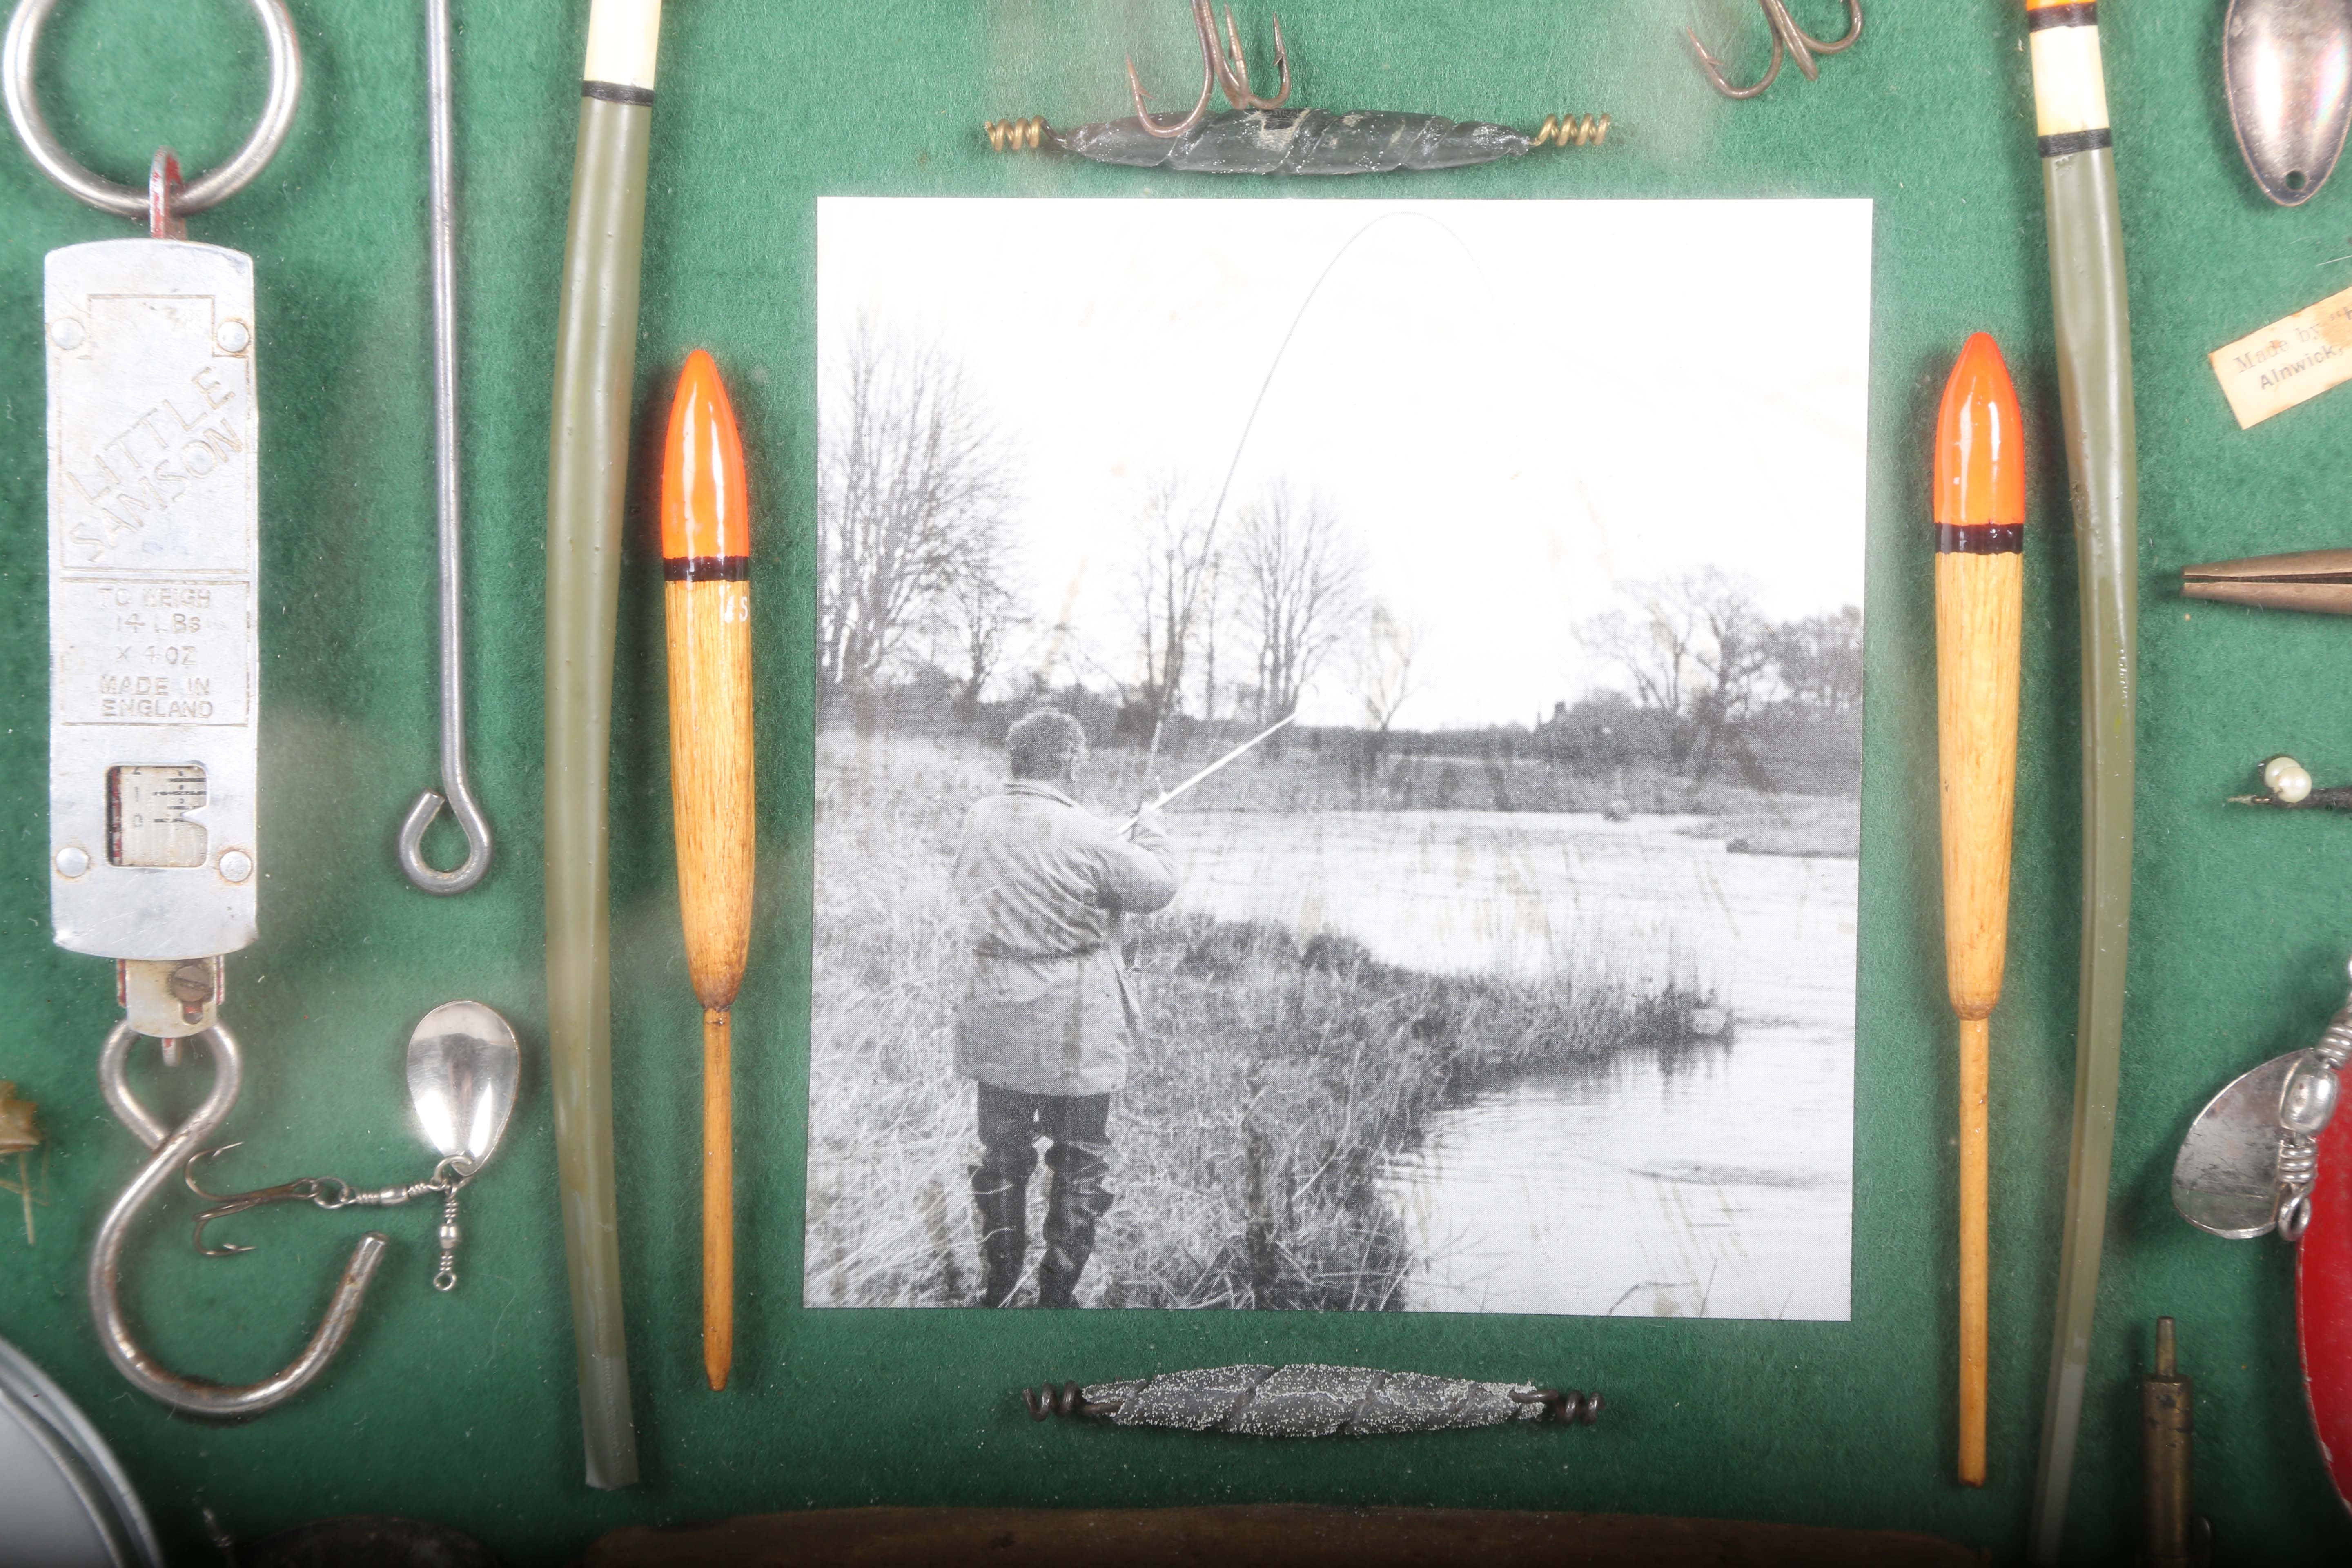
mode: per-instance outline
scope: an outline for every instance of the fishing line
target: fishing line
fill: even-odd
[[[1408,209],[1384,213],[1365,223],[1335,251],[1304,295],[1271,359],[1242,426],[1210,515],[1203,552],[1213,547],[1218,522],[1254,426],[1288,349],[1319,292],[1343,258],[1373,230],[1393,220],[1418,220],[1431,225],[1457,247],[1481,282],[1488,281],[1486,268],[1475,253],[1452,227],[1425,212]],[[1146,776],[1156,756],[1166,718],[1165,704],[1157,715],[1141,769]],[[1199,585],[1197,574],[1185,597],[1184,616],[1189,626]]]

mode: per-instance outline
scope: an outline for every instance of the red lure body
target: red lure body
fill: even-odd
[[[2299,1345],[2307,1396],[2319,1445],[2340,1500],[2352,1508],[2352,1115],[2337,1114],[2318,1141],[2318,1176],[2311,1199],[2311,1219],[2298,1247],[2296,1300]]]

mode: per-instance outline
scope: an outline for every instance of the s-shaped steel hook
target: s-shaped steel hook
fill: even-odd
[[[1724,73],[1719,60],[1701,43],[1694,28],[1685,29],[1709,82],[1724,96],[1736,100],[1752,99],[1763,93],[1777,77],[1785,55],[1792,54],[1801,73],[1810,80],[1818,79],[1819,70],[1814,56],[1840,53],[1858,40],[1864,26],[1860,0],[1845,0],[1851,18],[1850,30],[1837,41],[1822,41],[1805,33],[1790,14],[1784,0],[1759,0],[1771,37],[1769,65],[1762,79],[1750,88],[1734,88]]]
[[[366,1232],[353,1249],[324,1316],[296,1359],[268,1378],[246,1385],[227,1385],[180,1374],[165,1367],[142,1348],[128,1329],[121,1300],[121,1253],[129,1232],[140,1212],[184,1166],[189,1157],[227,1117],[241,1089],[242,1061],[229,1031],[216,1024],[187,1038],[202,1044],[212,1057],[215,1075],[211,1091],[193,1114],[174,1128],[165,1125],[137,1100],[130,1088],[126,1071],[130,1049],[141,1037],[128,1021],[115,1026],[103,1046],[98,1074],[106,1100],[117,1117],[152,1152],[110,1209],[100,1226],[87,1278],[87,1297],[105,1352],[126,1379],[142,1392],[176,1409],[210,1417],[236,1418],[259,1415],[297,1395],[321,1373],[350,1335],[369,1285],[389,1244],[383,1232]]]
[[[427,0],[430,216],[438,552],[439,719],[442,791],[421,791],[400,826],[397,841],[398,862],[412,883],[426,892],[452,896],[478,884],[488,870],[494,846],[490,828],[472,793],[467,770],[464,700],[459,403],[448,0]],[[444,872],[425,861],[420,849],[425,833],[446,803],[468,845],[464,863]]]

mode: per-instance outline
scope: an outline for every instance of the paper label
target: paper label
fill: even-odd
[[[2245,429],[2352,378],[2352,289],[2348,289],[2210,353],[2210,361],[2241,427]]]

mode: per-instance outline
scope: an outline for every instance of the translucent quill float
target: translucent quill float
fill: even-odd
[[[559,304],[548,498],[544,854],[550,1061],[560,1184],[589,1485],[604,1489],[635,1484],[638,1478],[620,1284],[611,1095],[607,804],[613,670],[649,138],[660,16],[660,0],[596,0],[590,14],[574,172]]]
[[[2114,1147],[2130,904],[2137,660],[2137,470],[2129,325],[2115,163],[2095,4],[2027,0],[2026,13],[2045,198],[2061,414],[2079,564],[2083,725],[2084,900],[2074,1119],[2052,1357],[2029,1536],[2033,1562],[2058,1562],[2085,1389]]]

